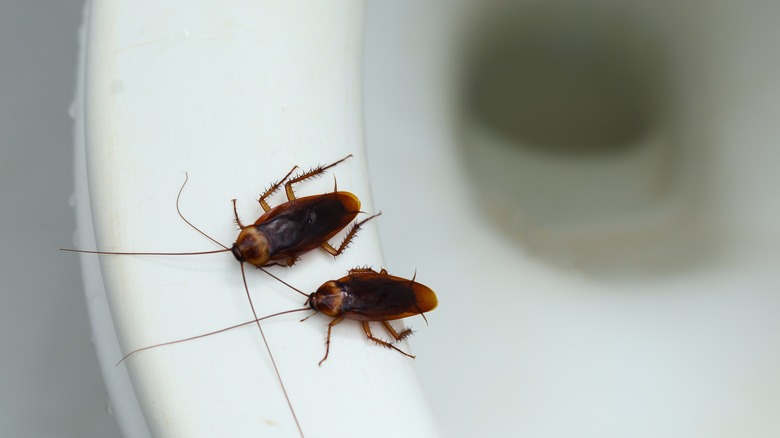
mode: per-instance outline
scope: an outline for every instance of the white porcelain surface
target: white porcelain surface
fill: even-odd
[[[354,155],[325,177],[296,187],[299,196],[333,190],[333,178],[361,198],[363,211],[374,213],[363,149],[360,62],[363,2],[334,2],[305,6],[281,2],[207,2],[174,4],[154,15],[147,12],[156,6],[93,1],[87,31],[83,112],[86,175],[89,193],[76,193],[83,227],[91,213],[97,249],[108,251],[203,251],[219,248],[185,224],[176,213],[175,200],[186,171],[190,179],[182,194],[181,209],[190,221],[227,246],[237,237],[230,199],[238,199],[238,211],[246,224],[262,213],[256,197],[297,164],[304,169]],[[86,281],[101,276],[121,352],[107,335],[97,337],[97,345],[120,426],[130,435],[143,434],[143,421],[153,436],[294,436],[299,433],[257,328],[252,326],[194,341],[138,353],[115,368],[117,360],[134,349],[209,332],[253,319],[237,263],[229,252],[199,257],[100,256],[100,271],[88,269],[97,257],[84,254]],[[328,318],[315,316],[300,324],[300,316],[290,314],[262,325],[303,434],[334,433],[344,436],[396,436],[410,428],[422,435],[436,435],[436,427],[427,401],[419,387],[412,361],[393,351],[372,346],[356,323],[347,321],[334,328],[329,359],[320,367]],[[304,291],[312,292],[327,280],[343,277],[353,266],[383,266],[374,222],[367,224],[348,252],[336,259],[320,252],[305,255],[292,269],[271,269]],[[247,282],[259,316],[301,307],[305,299],[263,274],[247,268]],[[107,331],[104,306],[92,306],[96,333]],[[405,422],[376,427],[378,415],[405,418]],[[99,302],[103,292],[88,286],[88,296]],[[143,417],[132,407],[134,395]],[[282,198],[281,193],[269,201],[275,206]],[[131,386],[120,382],[128,372]],[[81,228],[80,236],[88,236],[92,230]],[[91,244],[87,238],[78,240],[79,246]]]

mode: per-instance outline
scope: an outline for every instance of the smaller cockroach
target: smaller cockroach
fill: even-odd
[[[117,365],[132,355],[145,350],[201,338],[251,324],[280,315],[309,310],[316,312],[303,320],[317,313],[322,313],[333,318],[328,325],[325,356],[320,360],[319,366],[328,358],[332,328],[345,319],[361,321],[364,332],[368,338],[378,345],[393,349],[410,358],[416,358],[390,343],[372,335],[369,322],[381,322],[386,331],[397,341],[403,340],[412,334],[412,330],[408,328],[398,332],[387,322],[420,314],[427,321],[424,314],[435,309],[438,303],[435,293],[431,289],[415,280],[416,276],[410,279],[389,275],[385,269],[377,272],[369,268],[356,268],[349,271],[347,276],[334,280],[327,281],[311,294],[304,293],[273,274],[261,268],[266,273],[307,298],[303,308],[295,309],[277,313],[215,331],[183,339],[157,344],[132,351],[122,358]]]
[[[350,270],[347,276],[326,282],[307,298],[308,305],[316,312],[320,312],[333,318],[328,326],[326,341],[326,352],[319,365],[327,359],[329,352],[331,333],[333,327],[346,319],[360,320],[367,338],[382,346],[393,349],[409,357],[414,357],[391,344],[372,335],[369,322],[374,321],[381,322],[386,331],[397,341],[404,339],[412,334],[412,330],[408,328],[398,333],[387,321],[400,319],[419,314],[425,318],[424,313],[434,310],[439,305],[435,294],[429,287],[415,281],[416,274],[411,280],[389,275],[385,269],[377,272],[369,268],[358,268]]]

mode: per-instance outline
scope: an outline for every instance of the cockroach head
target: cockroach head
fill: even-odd
[[[252,226],[242,229],[236,241],[232,246],[231,251],[236,259],[240,262],[247,262],[257,267],[261,267],[267,264],[269,260],[271,250],[269,241],[265,234]]]
[[[344,292],[340,284],[336,281],[331,280],[320,286],[316,292],[310,295],[308,301],[311,308],[328,316],[336,317],[342,314],[342,305],[344,298]]]

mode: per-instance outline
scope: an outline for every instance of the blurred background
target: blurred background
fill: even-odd
[[[411,341],[421,379],[446,436],[613,437],[776,437],[780,422],[780,272],[780,203],[777,195],[780,184],[780,45],[780,2],[672,1],[529,1],[371,2],[368,9],[365,58],[366,130],[375,205],[384,212],[379,230],[389,270],[403,274],[414,273],[438,292],[441,306],[428,316],[429,324],[410,322],[418,331]]]
[[[375,205],[383,211],[380,229],[388,270],[417,278],[437,291],[441,304],[425,323],[412,321],[417,333],[411,340],[422,384],[439,418],[444,436],[739,436],[772,437],[780,427],[780,279],[779,126],[780,102],[780,2],[631,2],[614,0],[523,2],[429,0],[367,3],[365,58],[366,137]],[[0,305],[0,436],[119,437],[92,347],[77,258],[60,255],[56,248],[70,244],[75,225],[69,199],[73,190],[72,122],[67,112],[74,93],[82,1],[63,0],[49,4],[17,1],[0,2],[0,131],[5,139],[0,162],[0,226],[6,247],[0,267],[5,288]]]

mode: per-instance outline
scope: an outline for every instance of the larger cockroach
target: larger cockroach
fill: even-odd
[[[320,246],[334,257],[340,255],[346,248],[362,224],[380,214],[376,214],[356,223],[349,231],[337,249],[327,242],[350,223],[360,212],[360,200],[350,192],[339,191],[334,187],[334,192],[300,198],[296,198],[292,185],[316,176],[347,159],[350,155],[328,166],[321,166],[288,180],[297,167],[293,168],[282,180],[270,186],[258,200],[265,212],[253,225],[244,226],[238,216],[235,198],[233,202],[235,220],[241,230],[238,237],[230,250],[239,262],[247,262],[257,267],[263,267],[276,264],[293,265],[299,256]],[[288,201],[272,209],[265,199],[278,190],[283,182]]]
[[[283,179],[270,185],[258,200],[265,213],[257,219],[254,224],[245,226],[239,218],[235,199],[232,200],[235,220],[240,229],[239,235],[233,245],[229,248],[206,234],[184,217],[179,206],[182,191],[188,180],[188,176],[177,194],[176,209],[181,218],[194,229],[224,249],[200,252],[173,253],[169,252],[123,252],[62,249],[66,251],[110,255],[195,255],[210,254],[230,251],[239,262],[246,262],[258,267],[277,265],[292,266],[300,255],[320,247],[335,257],[340,255],[347,247],[363,224],[382,213],[378,213],[354,224],[337,248],[333,247],[328,241],[348,225],[360,212],[360,201],[354,194],[334,188],[333,192],[299,198],[295,196],[293,185],[315,177],[353,156],[349,155],[327,166],[318,166],[306,172],[291,178],[298,166],[294,166]],[[267,198],[277,191],[283,184],[288,201],[272,208],[267,202]]]
[[[360,321],[366,337],[378,345],[393,349],[410,358],[415,358],[391,343],[373,336],[369,323],[379,321],[396,342],[405,339],[413,333],[408,327],[400,332],[396,331],[388,321],[419,315],[425,318],[424,314],[435,309],[439,303],[433,290],[415,280],[416,276],[410,279],[389,275],[385,269],[377,272],[369,268],[357,268],[349,271],[347,276],[334,280],[327,281],[311,294],[306,294],[278,277],[264,270],[268,274],[297,292],[307,297],[303,308],[284,311],[215,331],[183,339],[157,344],[132,351],[120,360],[120,363],[132,355],[145,350],[201,338],[251,324],[280,315],[309,310],[321,313],[333,318],[328,325],[325,356],[320,360],[319,366],[328,358],[332,328],[345,319]]]
[[[320,247],[335,257],[341,254],[348,246],[362,225],[380,214],[374,215],[355,223],[347,233],[337,249],[327,241],[351,223],[360,212],[360,200],[350,192],[340,191],[334,186],[334,192],[298,198],[294,194],[293,185],[318,176],[352,156],[348,156],[326,166],[319,166],[291,178],[298,166],[294,166],[280,181],[271,184],[258,200],[265,213],[253,224],[245,226],[239,218],[235,199],[232,200],[234,217],[240,232],[234,244],[229,248],[205,233],[184,217],[179,206],[182,192],[188,180],[188,175],[177,194],[176,209],[180,217],[195,230],[223,248],[219,250],[181,253],[165,252],[127,252],[63,249],[64,251],[110,255],[198,255],[231,252],[240,263],[242,277],[248,300],[255,320],[259,319],[249,292],[243,263],[247,262],[259,268],[275,265],[291,266],[303,254]],[[273,208],[269,205],[267,199],[284,185],[287,201]],[[267,349],[272,354],[259,321],[257,325]],[[286,390],[277,369],[277,377],[286,396]],[[296,417],[288,396],[287,400],[294,417]]]

